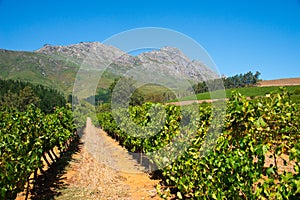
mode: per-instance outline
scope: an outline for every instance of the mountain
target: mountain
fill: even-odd
[[[216,73],[215,73],[201,62],[196,60],[190,60],[180,49],[172,47],[164,47],[159,50],[155,50],[150,52],[146,52],[139,55],[137,57],[144,65],[144,67],[149,68],[156,68],[161,71],[165,71],[172,72],[171,75],[175,76],[180,76],[186,79],[190,79],[198,82],[203,81],[203,76],[207,79],[213,79],[218,77]]]
[[[74,82],[76,74],[79,68],[78,65],[74,65],[74,64],[63,59],[57,59],[51,56],[34,52],[12,51],[0,49],[0,79],[7,79],[20,80],[30,82],[36,84],[40,84],[56,89],[63,92],[70,92]]]
[[[86,43],[83,42],[78,44],[67,46],[54,46],[46,45],[40,49],[35,52],[50,55],[59,55],[68,59],[72,58],[73,62],[80,64],[86,59],[92,55],[90,55],[92,52],[93,56],[92,57],[95,63],[100,63],[106,65],[112,65],[116,66],[129,68],[133,66],[142,66],[149,69],[155,69],[155,68],[161,72],[172,72],[171,75],[181,75],[185,78],[192,79],[199,81],[203,80],[202,77],[203,76],[208,79],[217,78],[216,74],[202,63],[196,60],[190,60],[180,49],[172,47],[164,47],[159,50],[155,50],[148,52],[143,53],[135,57],[128,54],[114,47],[102,44],[98,42],[94,42]]]
[[[84,80],[81,85],[85,88],[89,87],[88,83],[92,82],[94,83],[99,81],[99,76],[101,76],[100,87],[107,87],[113,82],[114,78],[124,74],[133,74],[138,71],[138,77],[143,78],[145,74],[153,74],[150,78],[158,78],[161,76],[166,77],[167,82],[172,82],[176,80],[188,80],[192,82],[198,82],[203,80],[203,76],[207,79],[217,78],[219,76],[199,61],[195,60],[190,60],[180,49],[172,47],[164,47],[158,50],[143,53],[137,56],[132,56],[115,47],[95,42],[80,42],[82,43],[65,46],[53,46],[46,44],[41,48],[33,52],[0,50],[0,78],[5,79],[17,79],[45,85],[59,90],[67,94],[72,92],[73,87],[77,72],[81,69],[77,79]],[[82,95],[85,96],[91,91],[87,91]]]
[[[121,50],[112,46],[107,45],[96,42],[80,42],[82,43],[66,46],[53,46],[46,44],[42,48],[35,51],[36,53],[40,53],[48,55],[58,55],[65,58],[70,60],[80,65],[81,65],[83,61],[91,56],[91,53],[93,53],[93,58],[95,62],[105,64],[109,62],[115,61],[116,65],[128,66],[133,65],[135,58],[127,54]],[[123,56],[119,59],[116,59],[121,56]]]

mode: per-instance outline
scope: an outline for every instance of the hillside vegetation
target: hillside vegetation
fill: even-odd
[[[0,50],[0,79],[10,79],[30,82],[35,84],[39,84],[56,89],[62,92],[66,93],[70,93],[72,89],[76,74],[79,67],[63,59],[55,58],[48,55],[31,52],[15,51]]]
[[[225,89],[226,98],[230,98],[232,95],[232,91],[236,91],[240,93],[245,96],[253,98],[261,96],[266,96],[264,95],[269,94],[272,92],[280,91],[280,86],[267,86],[265,87],[247,87],[241,88]],[[225,91],[221,90],[219,91],[208,92],[196,94],[196,99],[194,95],[184,97],[179,99],[171,100],[168,102],[184,101],[195,100],[206,100],[211,99],[211,92],[214,96],[218,96],[218,93],[221,94]],[[296,100],[300,98],[300,85],[296,86],[286,86],[287,91],[292,95],[292,99]]]
[[[180,84],[174,85],[174,80],[182,79],[197,82],[202,81],[202,76],[209,78],[217,77],[217,74],[199,61],[190,59],[179,49],[172,47],[162,47],[161,49],[143,53],[137,56],[132,56],[115,47],[95,42],[80,42],[82,43],[66,46],[56,46],[46,45],[34,52],[0,50],[0,78],[26,81],[50,87],[58,90],[62,92],[66,95],[72,93],[75,80],[79,81],[82,87],[77,95],[80,99],[87,98],[93,95],[94,87],[95,83],[98,89],[107,89],[117,77],[123,76],[127,73],[136,72],[144,73],[144,75],[151,75],[147,79],[159,78],[158,75],[163,77],[163,84],[168,84],[175,88]],[[159,101],[162,98],[156,94],[161,94],[163,88],[153,84],[151,90],[143,89],[147,100]],[[149,95],[153,90],[156,93],[154,99]],[[80,68],[80,74],[77,73]],[[157,75],[153,75],[154,71]]]
[[[27,82],[20,81],[14,80],[4,80],[0,79],[0,107],[2,106],[8,108],[16,108],[21,111],[25,110],[27,105],[32,104],[41,109],[43,112],[48,113],[52,112],[54,108],[58,106],[61,107],[66,104],[66,97],[62,93],[57,90],[41,85],[37,85]]]

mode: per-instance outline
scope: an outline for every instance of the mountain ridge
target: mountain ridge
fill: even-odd
[[[199,61],[191,60],[179,49],[175,47],[163,47],[160,49],[142,53],[136,56],[133,56],[113,46],[106,45],[99,42],[81,42],[81,43],[63,46],[54,46],[47,44],[37,50],[32,52],[22,51],[13,51],[2,49],[0,51],[0,69],[1,71],[0,78],[7,79],[18,79],[53,87],[65,93],[70,93],[77,73],[86,63],[90,66],[94,66],[99,67],[103,70],[108,69],[104,77],[105,82],[99,87],[107,87],[112,82],[114,78],[123,74],[134,67],[138,67],[167,74],[171,77],[176,78],[182,78],[190,80],[195,83],[204,79],[211,79],[219,77],[218,74],[209,69],[209,68]]]

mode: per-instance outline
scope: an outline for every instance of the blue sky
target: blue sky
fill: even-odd
[[[261,79],[272,79],[290,77],[300,77],[300,0],[218,0],[179,1],[161,0],[141,1],[104,1],[96,0],[74,1],[66,0],[62,1],[54,0],[50,1],[30,0],[25,1],[17,0],[0,0],[0,48],[14,50],[22,50],[33,51],[48,43],[54,45],[65,45],[77,43],[83,41],[102,41],[113,35],[129,29],[145,27],[161,27],[176,30],[191,37],[204,47],[215,62],[220,73],[228,76],[257,70],[261,72]]]

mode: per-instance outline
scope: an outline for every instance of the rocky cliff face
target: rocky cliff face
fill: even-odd
[[[179,76],[186,79],[191,79],[195,81],[201,81],[204,79],[213,79],[218,77],[218,75],[202,63],[199,61],[194,60],[190,60],[180,49],[172,47],[164,47],[159,50],[155,50],[150,52],[146,52],[139,55],[138,57],[144,64],[145,67],[150,68],[156,68],[161,71],[166,71],[170,73],[174,76]]]
[[[98,42],[80,42],[82,43],[66,46],[56,46],[46,45],[40,49],[35,52],[40,53],[51,55],[57,55],[71,59],[78,64],[84,62],[90,61],[93,59],[94,63],[104,64],[108,64],[114,61],[117,64],[124,66],[130,65],[133,63],[134,57],[128,55],[124,52],[119,49],[112,46],[105,45]]]
[[[113,71],[124,71],[124,69],[129,69],[133,67],[138,67],[142,70],[145,69],[154,71],[159,73],[196,81],[201,81],[205,79],[210,79],[217,78],[218,75],[198,60],[190,60],[180,49],[172,47],[164,47],[159,50],[155,50],[148,52],[144,52],[137,56],[132,56],[117,48],[96,42],[80,42],[82,43],[66,46],[56,46],[46,45],[35,52],[51,55],[58,55],[70,59],[77,64],[88,63],[99,68],[103,68],[109,65],[112,66]]]

